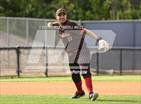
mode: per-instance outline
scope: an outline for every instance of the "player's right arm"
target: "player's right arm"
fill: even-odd
[[[48,22],[47,26],[50,28],[54,27],[59,26],[58,22]]]

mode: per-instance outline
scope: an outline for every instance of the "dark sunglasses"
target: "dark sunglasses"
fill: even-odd
[[[59,13],[58,16],[64,15],[62,16],[66,15],[66,14],[62,12],[63,13]]]

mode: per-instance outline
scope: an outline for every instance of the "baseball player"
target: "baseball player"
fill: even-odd
[[[93,91],[92,80],[90,69],[90,62],[89,64],[90,57],[90,53],[84,40],[84,38],[86,34],[91,36],[95,39],[97,44],[100,47],[97,49],[102,50],[100,49],[107,50],[109,49],[109,44],[104,40],[100,37],[98,36],[93,32],[85,28],[80,27],[80,33],[78,33],[78,34],[74,32],[70,33],[68,31],[66,35],[66,31],[64,30],[63,29],[64,26],[68,26],[74,28],[78,26],[75,22],[72,22],[67,19],[67,14],[65,9],[63,8],[59,8],[56,12],[56,21],[54,22],[50,22],[48,23],[48,27],[59,27],[60,29],[60,31],[58,35],[65,45],[65,51],[67,52],[69,61],[69,64],[71,72],[72,79],[75,85],[77,90],[72,98],[75,99],[79,98],[85,95],[85,93],[82,87],[82,83],[80,75],[80,72],[83,68],[82,74],[83,78],[84,78],[87,89],[88,89],[89,97],[90,100],[95,101],[98,97],[98,93],[97,93]],[[77,49],[74,48],[77,46]],[[72,30],[73,32],[73,29]],[[78,38],[79,37],[81,38]]]

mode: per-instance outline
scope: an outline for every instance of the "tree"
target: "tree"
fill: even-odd
[[[140,19],[141,17],[141,2],[138,0],[0,0],[0,16],[6,16],[11,17],[9,16],[16,17],[25,17],[44,18],[54,18],[56,10],[61,7],[65,7],[67,10],[70,19],[79,20],[79,19],[84,20],[96,20],[121,19]]]

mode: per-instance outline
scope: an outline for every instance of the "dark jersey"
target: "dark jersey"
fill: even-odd
[[[73,27],[78,25],[74,22],[71,22],[67,20],[67,21],[62,24],[62,26],[72,26]],[[52,22],[51,25],[54,26],[60,26],[58,22]]]
[[[79,30],[75,30],[71,29],[73,30],[66,30],[68,29],[65,30],[58,33],[58,34],[63,43],[65,47],[65,51],[67,52],[69,57],[71,57],[71,62],[73,62],[77,60],[78,61],[78,58],[77,57],[82,57],[80,58],[79,59],[83,60],[81,59],[86,59],[85,55],[86,56],[87,56],[88,59],[89,53],[88,49],[84,40],[85,36],[85,35],[82,31],[81,33],[81,29]],[[72,27],[72,28],[79,25],[76,24],[76,23],[68,21],[66,21],[66,22],[61,25],[61,26]],[[52,22],[52,24],[50,25],[57,27],[55,26],[59,27],[60,26],[58,22]]]
[[[81,33],[81,29],[79,30],[74,30],[72,29],[76,26],[79,26],[74,22],[66,21],[66,22],[62,24],[62,28],[65,27],[65,30],[64,30],[60,28],[59,33],[60,34],[58,34],[60,38],[63,42],[66,47],[64,47],[68,50],[66,51],[70,51],[77,50],[78,49],[81,41],[84,37],[82,31]],[[58,22],[54,22],[53,21],[52,26],[58,26],[59,27],[60,26]],[[86,49],[86,46],[84,40],[81,44],[83,44],[83,48],[84,46],[84,44]],[[72,28],[70,31],[69,28]],[[68,26],[68,31],[67,29]]]

